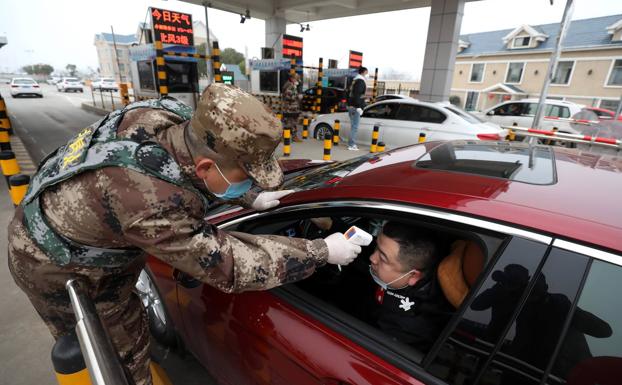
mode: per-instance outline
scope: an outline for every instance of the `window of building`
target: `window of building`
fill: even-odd
[[[556,73],[552,80],[552,84],[566,85],[569,84],[572,71],[574,63],[574,61],[560,61],[557,65]]]
[[[479,96],[479,92],[473,91],[468,91],[467,93],[467,97],[465,103],[465,110],[468,111],[472,111],[476,109],[477,107],[478,100]]]
[[[622,86],[622,59],[618,59],[614,61],[613,66],[610,73],[607,85],[614,86]]]
[[[516,48],[522,48],[529,47],[531,37],[527,36],[523,36],[525,37],[517,37],[513,39],[513,47]]]
[[[477,64],[472,64],[471,70],[470,81],[471,82],[483,82],[485,64],[483,63],[475,63]]]
[[[278,92],[278,71],[260,71],[259,77],[260,83],[260,91],[267,92]]]
[[[506,83],[514,83],[516,84],[521,83],[525,63],[509,63],[508,68],[508,70],[506,76]]]

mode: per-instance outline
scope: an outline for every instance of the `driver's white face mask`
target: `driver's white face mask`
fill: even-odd
[[[399,277],[387,283],[385,282],[379,277],[375,274],[373,270],[371,265],[369,265],[369,270],[370,274],[375,282],[377,284],[384,290],[386,291],[392,283],[393,283],[401,279],[411,273],[417,271],[414,269],[409,271],[405,273]],[[405,288],[408,287],[408,283],[402,287],[398,288],[392,288],[390,289],[396,290],[400,290]]]

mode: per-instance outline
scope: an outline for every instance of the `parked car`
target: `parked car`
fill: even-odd
[[[78,78],[70,77],[65,77],[56,84],[57,91],[62,92],[70,92],[68,91],[77,92],[84,92],[83,86]]]
[[[602,120],[600,121],[607,120],[614,120],[616,112],[614,111],[602,108],[590,107],[585,107],[584,110],[595,114],[598,120]],[[617,120],[622,120],[622,114],[620,114],[617,118]]]
[[[321,109],[320,113],[330,113],[332,108],[337,107],[336,111],[347,111],[346,91],[342,89],[334,87],[322,87]],[[302,111],[312,111],[311,108],[314,104],[316,99],[317,86],[304,90],[301,106]]]
[[[422,132],[426,135],[426,141],[435,140],[469,139],[498,140],[505,137],[506,131],[501,129],[498,125],[485,122],[470,114],[448,103],[429,103],[410,98],[400,98],[374,103],[365,108],[360,120],[356,143],[365,146],[370,145],[374,126],[379,125],[379,140],[384,142],[387,147],[392,148],[417,143]],[[309,128],[314,138],[323,139],[326,133],[334,134],[334,120],[340,120],[340,135],[345,141],[349,136],[351,127],[348,113],[343,113],[320,115],[311,123]]]
[[[36,81],[31,78],[13,78],[10,83],[10,95],[14,98],[25,95],[31,95],[36,96],[42,98],[43,94],[39,85]]]
[[[119,88],[117,84],[114,80],[113,78],[98,78],[92,81],[92,88],[95,89],[103,91],[112,91],[117,92]]]
[[[375,235],[384,220],[398,221],[407,226],[419,226],[435,233],[439,250],[437,278],[443,293],[455,309],[430,349],[418,350],[390,336],[360,315],[377,289],[369,274],[369,258],[376,244],[365,247],[357,259],[340,271],[333,264],[320,267],[313,275],[301,281],[265,291],[225,294],[150,256],[137,288],[149,311],[152,330],[179,334],[186,348],[205,366],[220,384],[383,384],[387,385],[444,384],[618,384],[622,369],[622,318],[619,285],[622,280],[622,206],[613,204],[622,185],[620,160],[605,156],[598,158],[572,149],[513,142],[468,141],[430,142],[378,154],[369,154],[344,162],[306,165],[287,173],[284,188],[294,188],[297,192],[282,199],[280,207],[260,213],[225,204],[208,211],[209,220],[222,230],[304,237],[315,240],[328,234],[310,219],[331,216],[345,226],[355,225]]]
[[[495,123],[502,126],[516,126],[528,128],[532,126],[533,120],[538,103],[538,99],[525,99],[518,101],[507,101],[485,110],[481,113],[473,113],[482,119]],[[557,120],[560,118],[571,118],[581,111],[585,107],[582,105],[565,101],[547,99],[545,102],[545,109],[540,128],[546,130],[553,130],[555,127],[560,132],[576,134],[581,132],[568,121]]]

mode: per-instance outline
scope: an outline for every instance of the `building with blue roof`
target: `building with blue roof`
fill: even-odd
[[[461,105],[468,110],[484,110],[506,100],[538,97],[547,73],[547,68],[559,31],[559,23],[538,25],[523,25],[510,29],[469,34],[460,36],[452,86],[451,95],[459,97]],[[622,14],[572,21],[566,34],[557,70],[548,92],[549,98],[566,100],[586,105],[616,110],[622,92]]]

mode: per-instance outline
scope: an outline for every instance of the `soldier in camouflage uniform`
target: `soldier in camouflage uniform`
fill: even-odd
[[[294,142],[300,142],[303,140],[298,137],[298,123],[300,112],[300,104],[298,90],[298,82],[299,74],[289,75],[288,81],[284,84],[281,95],[281,101],[283,117],[283,124],[284,128],[289,128],[291,131],[291,137]]]
[[[281,138],[281,124],[256,98],[231,86],[212,84],[203,94],[195,114],[186,106],[171,98],[134,103],[85,129],[43,161],[9,227],[9,269],[17,284],[27,295],[55,338],[73,331],[76,322],[65,286],[67,279],[78,278],[85,283],[126,369],[137,385],[151,384],[148,353],[149,335],[145,311],[133,288],[145,263],[145,255],[150,254],[186,273],[225,292],[266,289],[305,278],[325,263],[348,264],[361,249],[349,244],[339,232],[315,241],[275,236],[260,236],[222,231],[204,220],[208,208],[219,196],[223,199],[240,198],[246,205],[260,210],[274,207],[287,192],[246,193],[253,182],[263,188],[272,189],[280,186],[283,176],[273,153]]]

